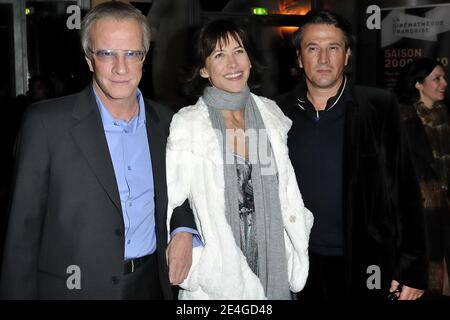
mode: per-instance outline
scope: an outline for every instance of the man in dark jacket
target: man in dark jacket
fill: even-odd
[[[3,298],[25,299],[174,299],[171,284],[179,284],[186,276],[191,264],[193,216],[187,203],[177,209],[171,223],[176,233],[167,245],[167,194],[165,162],[165,148],[172,112],[167,108],[143,98],[137,87],[142,75],[142,65],[149,48],[150,36],[146,18],[133,6],[120,2],[106,2],[97,6],[85,17],[81,31],[82,43],[88,65],[93,74],[93,84],[78,94],[32,105],[26,112],[17,143],[13,193],[1,277],[1,293]]]
[[[288,139],[289,152],[306,206],[314,213],[315,220],[310,239],[310,274],[304,290],[300,295],[299,299],[336,299],[350,297],[417,299],[422,295],[426,285],[426,265],[423,216],[418,187],[400,119],[396,99],[389,92],[373,88],[353,86],[345,74],[351,55],[352,36],[349,23],[338,15],[326,11],[318,12],[311,11],[307,14],[305,25],[294,34],[294,44],[297,50],[298,62],[304,76],[296,88],[277,99],[279,105],[293,122]]]

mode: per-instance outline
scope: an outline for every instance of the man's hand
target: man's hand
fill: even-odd
[[[190,269],[192,262],[192,233],[186,232],[179,232],[173,236],[168,245],[166,251],[166,256],[169,272],[169,280],[172,285],[178,285],[183,282],[186,278]]]
[[[401,292],[400,294],[399,292],[399,299],[397,300],[415,300],[419,298],[423,295],[424,291],[419,289],[412,288],[405,285],[403,285]],[[392,280],[391,285],[391,287],[389,291],[392,292],[396,290],[399,286],[399,282],[395,281],[397,280]]]

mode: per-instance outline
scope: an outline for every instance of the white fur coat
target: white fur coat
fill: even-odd
[[[234,240],[231,228],[227,222],[225,214],[224,176],[221,146],[211,123],[206,105],[201,98],[195,105],[183,108],[174,116],[170,128],[166,154],[168,194],[168,228],[173,209],[181,204],[188,198],[193,211],[198,231],[204,243],[204,247],[193,248],[193,262],[187,279],[181,285],[179,299],[266,299],[260,279],[251,271],[244,256]],[[307,251],[310,231],[313,223],[313,217],[310,211],[305,208],[297,183],[293,168],[288,156],[287,141],[287,133],[292,123],[272,100],[252,95],[262,116],[276,161],[279,178],[279,194],[284,230],[285,247],[290,288],[294,293],[302,290],[308,275],[309,263]]]

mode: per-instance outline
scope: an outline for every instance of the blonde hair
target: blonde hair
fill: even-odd
[[[113,1],[109,2],[105,2],[93,8],[83,19],[80,32],[82,48],[87,56],[89,54],[91,45],[90,30],[95,22],[101,19],[110,18],[118,20],[122,20],[131,19],[136,21],[140,24],[142,31],[142,41],[145,52],[149,51],[151,34],[149,25],[147,20],[140,10],[129,4],[117,1]]]

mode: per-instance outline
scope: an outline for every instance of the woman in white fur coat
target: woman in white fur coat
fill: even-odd
[[[252,54],[246,33],[234,23],[224,20],[215,20],[205,25],[198,34],[194,46],[195,62],[190,83],[200,97],[196,104],[182,109],[175,115],[171,124],[167,146],[168,226],[173,209],[188,199],[193,210],[198,231],[204,245],[193,249],[193,261],[187,277],[180,285],[179,299],[291,299],[291,293],[303,290],[308,273],[308,240],[313,221],[312,213],[305,208],[288,154],[286,139],[291,123],[273,101],[250,93],[247,82],[255,73],[258,66]]]

